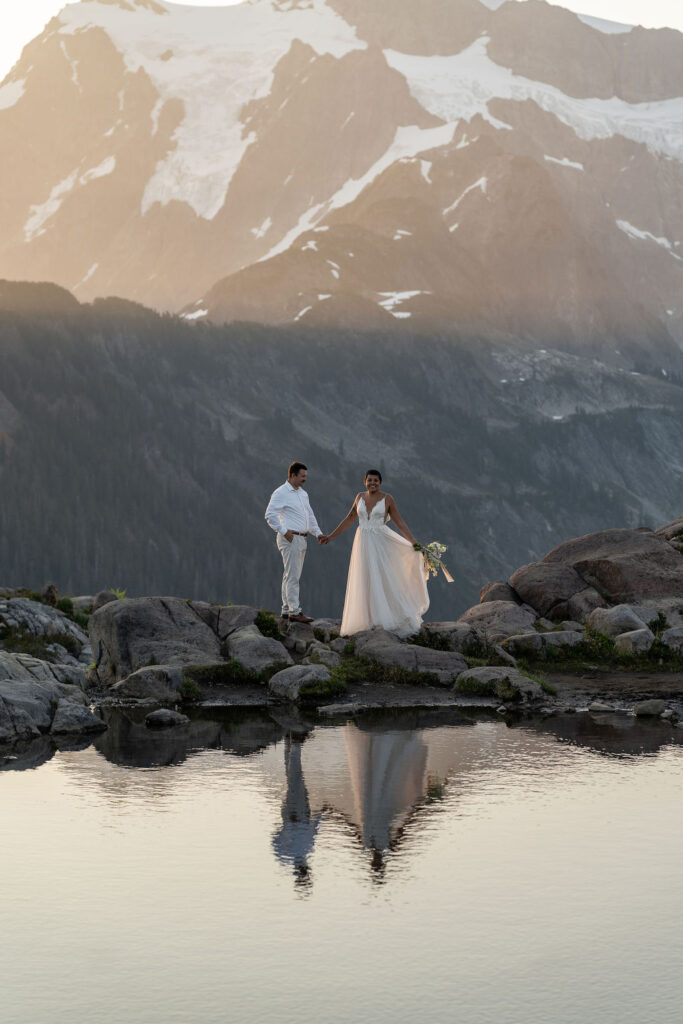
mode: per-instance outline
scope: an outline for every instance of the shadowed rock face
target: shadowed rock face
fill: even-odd
[[[683,556],[667,542],[649,531],[610,530],[596,533],[561,544],[546,555],[543,561],[547,563],[563,563],[574,567],[583,578],[593,585],[613,604],[631,602],[653,598],[674,598],[683,596]]]
[[[483,337],[514,333],[574,351],[593,351],[633,369],[643,357],[667,372],[680,366],[683,220],[681,142],[677,117],[666,101],[683,95],[683,35],[667,30],[605,34],[545,2],[507,3],[494,12],[476,0],[329,0],[316,6],[258,1],[219,10],[154,5],[70,4],[25,51],[0,94],[0,277],[54,280],[85,300],[111,293],[201,319],[419,331],[474,329]],[[264,53],[263,34],[274,44]]]

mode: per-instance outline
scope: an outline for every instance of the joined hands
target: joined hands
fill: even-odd
[[[326,535],[322,534],[317,537],[319,544],[324,545],[328,544],[330,541],[330,537]]]

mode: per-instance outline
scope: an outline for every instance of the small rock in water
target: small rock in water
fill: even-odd
[[[162,708],[149,713],[145,718],[145,724],[151,728],[165,728],[183,725],[189,722],[189,718],[181,713],[168,709]]]
[[[603,712],[611,712],[615,709],[610,705],[599,701],[595,701],[590,704],[588,708],[589,712],[594,712],[598,713]]]
[[[637,717],[659,717],[666,709],[666,701],[659,699],[651,699],[636,703],[634,707],[634,712]]]
[[[505,705],[501,705],[496,709],[497,713],[502,715],[507,713],[508,709]]]

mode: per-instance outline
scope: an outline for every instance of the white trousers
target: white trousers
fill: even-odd
[[[305,537],[295,534],[289,543],[282,534],[278,533],[277,538],[277,545],[283,559],[284,570],[282,584],[282,614],[298,614],[301,610],[299,594],[299,583],[307,547],[307,542]]]

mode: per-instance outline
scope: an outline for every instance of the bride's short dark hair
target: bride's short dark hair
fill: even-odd
[[[379,478],[380,483],[382,483],[382,474],[376,469],[368,469],[365,474],[364,480],[367,480],[368,476],[373,475]]]

